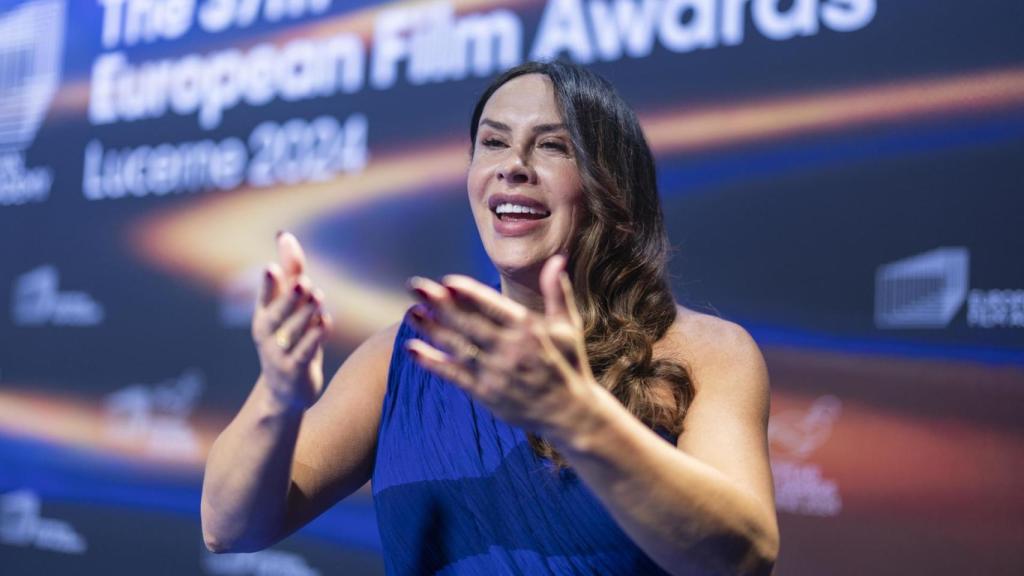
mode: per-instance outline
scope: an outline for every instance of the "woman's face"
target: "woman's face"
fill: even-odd
[[[467,183],[469,198],[475,221],[484,246],[491,260],[500,271],[508,275],[531,270],[536,271],[549,257],[559,253],[567,255],[575,233],[578,213],[582,208],[581,182],[569,134],[558,111],[550,78],[539,73],[515,77],[500,87],[486,103],[481,116]]]

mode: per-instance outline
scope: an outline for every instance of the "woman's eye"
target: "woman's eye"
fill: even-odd
[[[557,141],[546,141],[541,143],[541,147],[556,150],[564,153],[568,153],[568,148],[564,143]]]
[[[491,148],[499,147],[504,145],[504,142],[497,139],[491,138],[486,138],[481,141],[481,143],[484,147]]]

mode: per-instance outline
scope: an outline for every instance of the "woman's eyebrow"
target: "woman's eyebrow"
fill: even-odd
[[[566,129],[566,125],[563,123],[548,123],[546,124],[540,124],[533,127],[532,132],[536,134],[555,132]],[[504,123],[487,118],[483,118],[480,122],[481,127],[485,125],[502,132],[510,132],[512,131],[510,126]]]

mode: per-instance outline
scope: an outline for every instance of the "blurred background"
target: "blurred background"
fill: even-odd
[[[680,303],[745,325],[762,346],[772,377],[771,449],[783,543],[776,574],[791,576],[886,574],[1024,574],[1024,182],[1024,5],[1018,0],[464,0],[381,2],[364,0],[4,0],[0,7],[0,574],[381,575],[374,507],[366,487],[278,546],[255,554],[212,556],[202,546],[198,510],[204,458],[212,441],[240,406],[259,371],[248,328],[259,269],[274,256],[274,232],[294,231],[311,255],[311,275],[326,291],[337,326],[326,357],[330,373],[367,334],[399,319],[410,302],[402,287],[407,276],[462,272],[493,280],[465,199],[469,115],[476,97],[495,74],[527,59],[560,57],[583,63],[610,79],[639,113],[657,159],[662,198],[673,246],[673,286]]]

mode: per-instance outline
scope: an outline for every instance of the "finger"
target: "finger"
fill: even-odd
[[[413,308],[410,312],[410,318],[415,328],[426,337],[429,342],[446,352],[452,359],[469,368],[480,360],[481,349],[468,338],[458,332],[439,323],[425,314],[425,306],[421,304]]]
[[[309,363],[314,357],[323,342],[326,335],[326,331],[324,325],[317,321],[314,325],[309,327],[301,336],[290,352],[291,356],[299,363],[304,365]]]
[[[559,275],[560,286],[563,293],[565,306],[573,326],[580,330],[584,329],[583,321],[575,300],[574,288],[567,272],[563,270]]]
[[[448,289],[455,297],[457,303],[461,306],[473,309],[486,317],[494,323],[501,326],[507,326],[522,320],[527,314],[526,308],[520,304],[504,296],[500,292],[469,277],[461,275],[447,275],[442,280],[442,285]]]
[[[545,354],[552,362],[562,378],[569,381],[576,373],[573,367],[570,363],[570,360],[566,359],[564,353],[560,351],[551,339],[545,334],[541,334],[540,341],[541,346]]]
[[[270,263],[264,271],[263,280],[261,283],[258,302],[261,307],[265,307],[271,303],[280,293],[284,284],[281,268],[275,263]]]
[[[414,296],[431,311],[437,323],[457,332],[476,345],[482,348],[490,348],[498,337],[498,326],[488,317],[479,312],[475,307],[458,304],[451,291],[444,286],[425,278],[415,277],[408,282]]]
[[[305,277],[301,277],[292,285],[291,289],[287,290],[279,297],[273,301],[266,309],[267,325],[267,329],[269,333],[273,333],[277,331],[286,319],[300,302],[307,298],[309,294],[308,281]]]
[[[304,273],[306,266],[306,260],[304,252],[300,244],[295,236],[288,232],[280,232],[277,238],[278,253],[284,272],[289,279],[293,279],[298,277]]]
[[[311,321],[319,311],[320,303],[312,299],[307,301],[292,312],[275,332],[278,335],[282,336],[282,340],[288,343],[287,347],[283,346],[281,347],[290,349],[294,347],[301,336],[310,327]]]
[[[475,387],[475,378],[472,372],[465,367],[455,361],[447,354],[418,339],[408,339],[405,345],[406,349],[414,360],[423,367],[444,379],[450,381],[468,392],[472,392]]]
[[[564,272],[566,262],[563,255],[555,255],[548,259],[543,266],[540,276],[540,286],[544,301],[545,316],[549,319],[556,320],[564,320],[573,321],[570,313],[565,290],[560,277]]]

